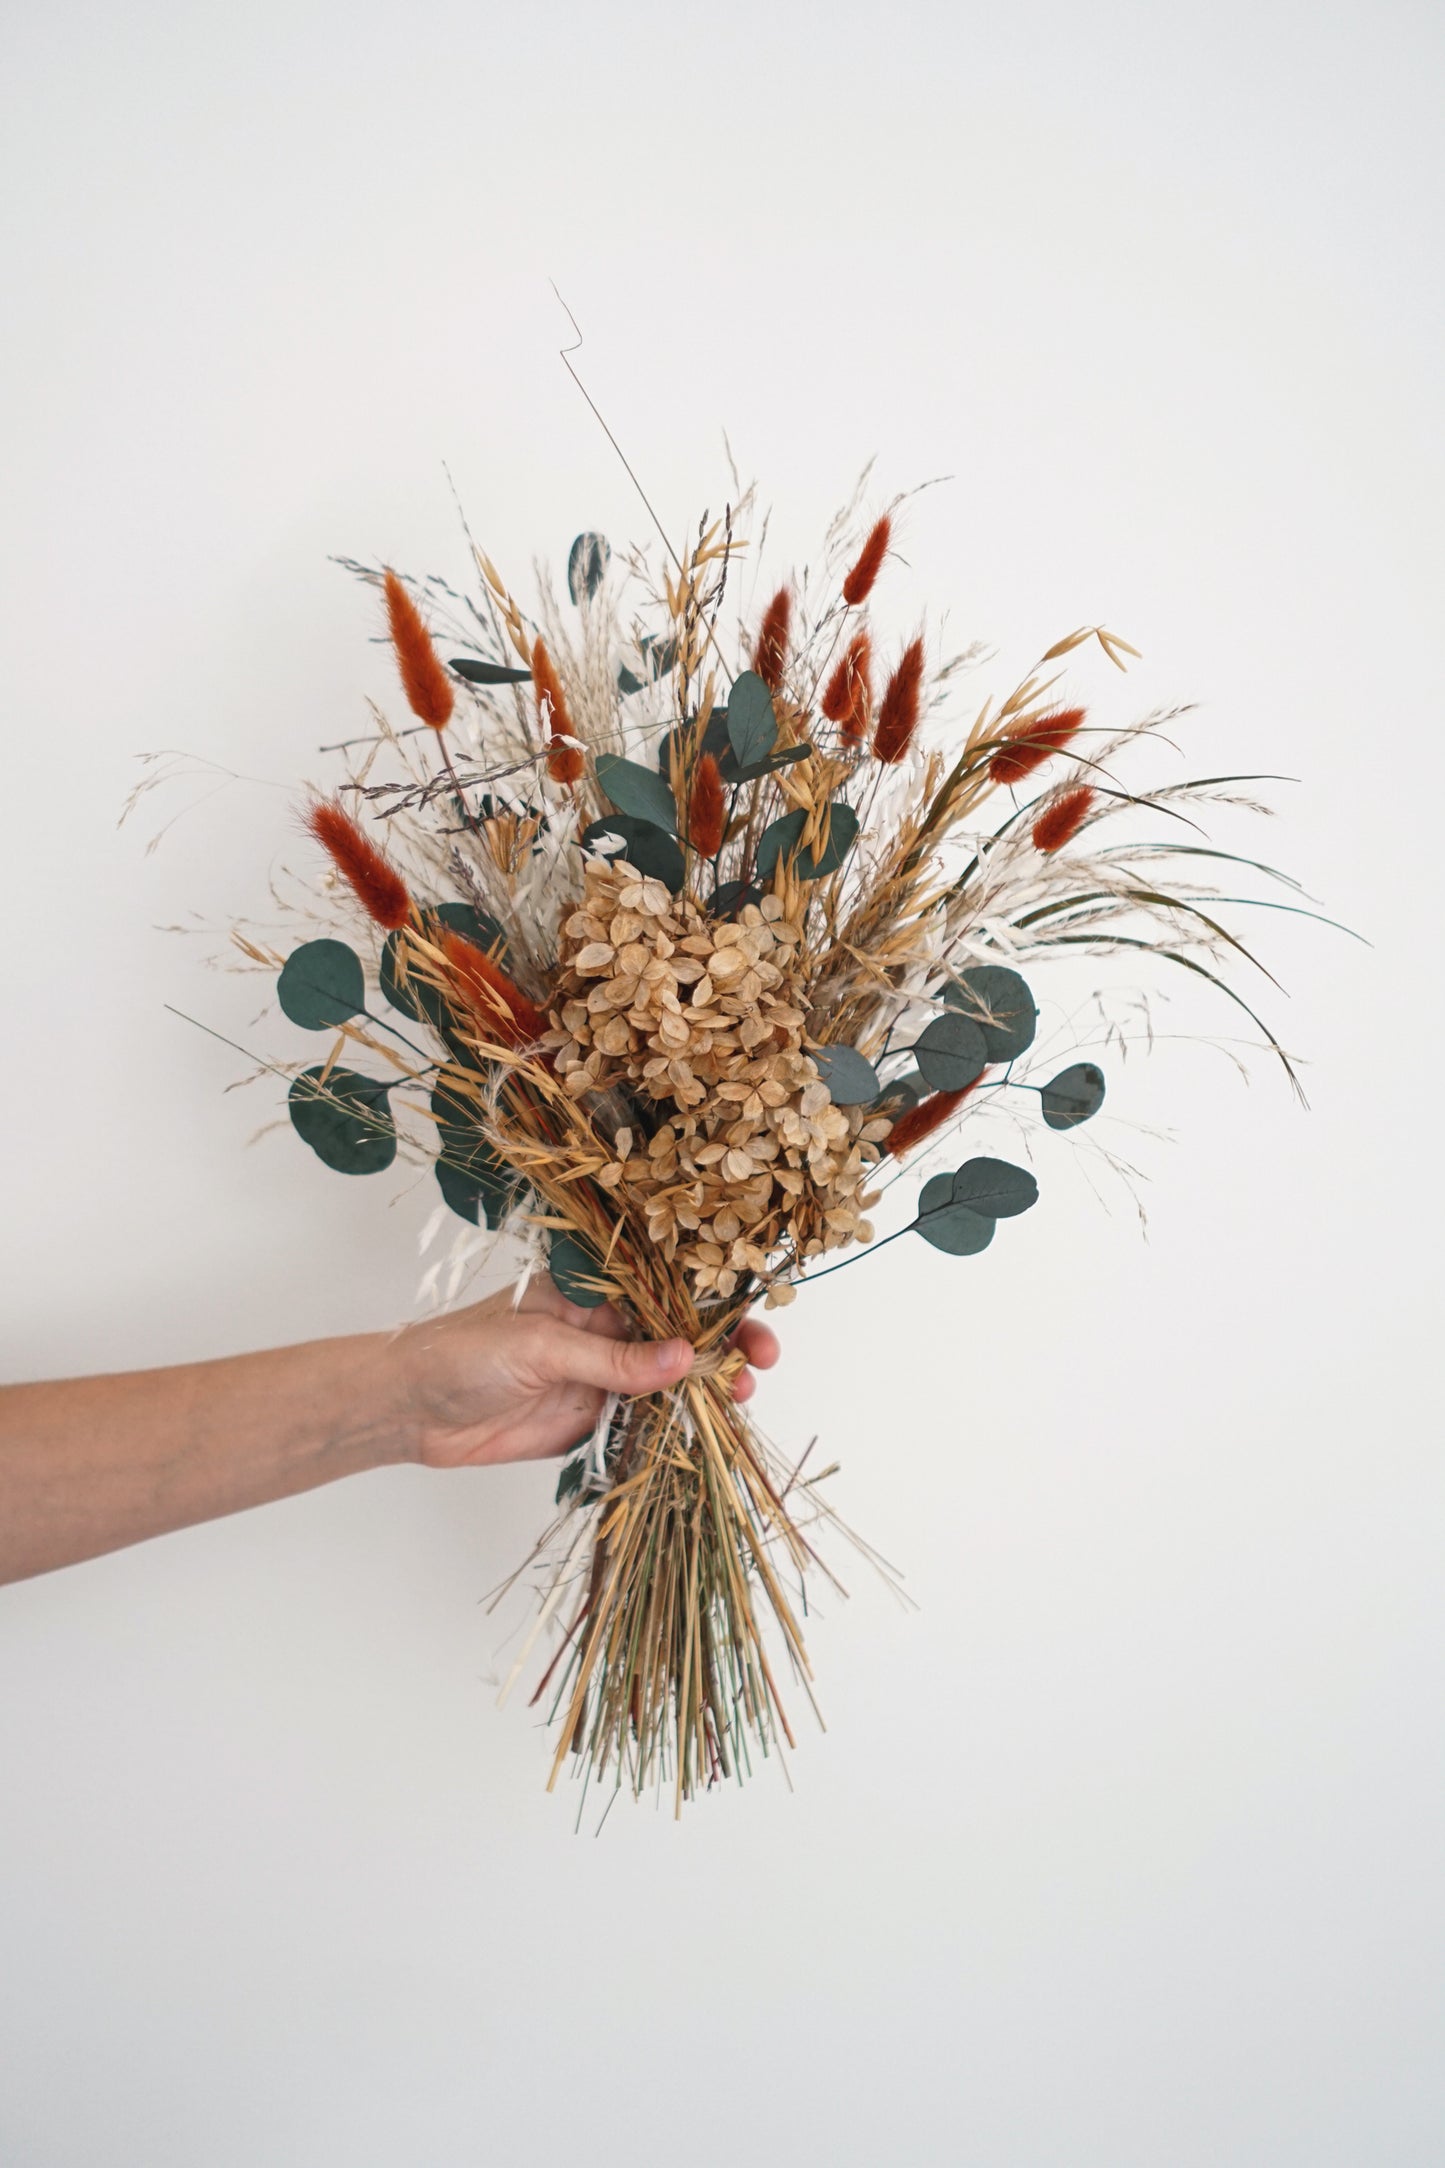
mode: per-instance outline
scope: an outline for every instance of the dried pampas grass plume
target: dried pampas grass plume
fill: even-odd
[[[531,659],[535,703],[539,723],[546,731],[550,741],[546,764],[549,776],[557,783],[570,787],[580,781],[585,771],[585,758],[579,747],[562,742],[574,735],[572,720],[557,672],[540,634],[534,642]]]
[[[372,920],[390,931],[406,923],[411,914],[411,900],[404,881],[386,856],[370,841],[335,799],[315,802],[304,817],[310,834],[321,844]]]
[[[872,703],[871,678],[871,641],[866,631],[854,637],[832,674],[824,693],[821,706],[824,717],[838,726],[844,738],[854,744],[861,743],[866,730]]]
[[[993,754],[988,765],[989,778],[996,784],[1016,785],[1066,746],[1085,720],[1084,708],[1068,708],[1009,727],[1004,733],[1005,740]]]
[[[719,764],[712,753],[706,751],[698,761],[689,803],[688,840],[693,850],[703,858],[712,859],[718,854],[723,842],[726,818],[726,794]]]
[[[857,607],[863,603],[871,591],[879,574],[891,540],[891,518],[885,514],[876,523],[869,535],[857,560],[844,580],[842,591],[845,603],[850,607]]]
[[[1057,852],[1076,836],[1088,816],[1097,795],[1091,786],[1081,785],[1063,792],[1033,821],[1032,840],[1036,849],[1046,855]]]
[[[482,1020],[487,1035],[515,1048],[531,1045],[549,1029],[549,1020],[485,951],[451,929],[443,929],[440,938],[441,949],[461,985],[467,999]]]
[[[754,650],[753,667],[774,693],[780,690],[787,659],[793,598],[785,586],[776,592],[764,616]]]
[[[455,700],[454,687],[438,655],[416,604],[395,572],[387,568],[383,582],[390,634],[405,695],[414,715],[440,733],[453,715]]]
[[[906,648],[885,689],[873,742],[873,752],[879,761],[889,765],[899,762],[907,751],[920,719],[924,650],[922,638],[915,638]]]
[[[976,1087],[976,1082],[956,1090],[937,1093],[923,1099],[900,1115],[887,1136],[883,1149],[890,1156],[898,1160],[942,1127]]]

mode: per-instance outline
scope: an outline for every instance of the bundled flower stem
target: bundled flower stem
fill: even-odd
[[[406,738],[385,727],[336,797],[313,805],[307,822],[373,950],[371,997],[362,958],[332,932],[295,950],[280,977],[282,1010],[303,1029],[337,1032],[329,1058],[296,1076],[290,1114],[301,1137],[340,1172],[379,1172],[398,1154],[433,1161],[443,1201],[463,1222],[516,1237],[574,1303],[612,1302],[635,1334],[689,1340],[698,1356],[680,1389],[605,1406],[595,1433],[563,1463],[535,1627],[516,1664],[555,1727],[553,1768],[682,1800],[793,1743],[788,1684],[812,1696],[801,1591],[827,1564],[813,1538],[834,1520],[819,1475],[788,1471],[732,1396],[734,1333],[752,1303],[790,1303],[800,1287],[878,1244],[872,1219],[924,1173],[899,1226],[951,1258],[975,1257],[1036,1201],[1034,1172],[983,1148],[940,1170],[936,1155],[961,1127],[985,1148],[1001,1121],[1031,1123],[1041,1169],[1104,1101],[1104,1068],[1040,1021],[1033,980],[1070,956],[1161,961],[1249,1010],[1230,973],[1248,959],[1209,876],[1243,865],[1203,842],[1197,816],[1210,804],[1252,804],[1250,777],[1129,786],[1121,770],[1175,715],[1110,725],[1065,702],[1064,674],[1135,653],[1103,627],[1070,633],[968,724],[948,719],[960,665],[920,632],[907,640],[874,711],[871,617],[891,543],[891,517],[829,534],[824,579],[779,585],[754,632],[723,616],[745,501],[654,573],[636,552],[621,571],[600,536],[579,536],[568,559],[569,608],[545,592],[534,624],[484,556],[478,605],[449,621],[450,588],[420,589],[458,652],[448,660],[395,574],[358,568],[382,590],[407,701],[433,730]],[[384,1077],[343,1065],[357,1044],[391,1063]]]

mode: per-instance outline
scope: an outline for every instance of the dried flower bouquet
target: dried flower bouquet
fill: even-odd
[[[819,575],[778,589],[749,633],[723,617],[746,501],[655,571],[642,552],[616,562],[601,536],[582,534],[570,552],[566,605],[543,585],[535,622],[480,552],[478,597],[355,564],[379,591],[412,725],[356,741],[345,782],[307,814],[333,897],[374,928],[371,971],[386,1006],[370,1006],[358,951],[330,934],[297,947],[280,971],[280,1005],[296,1025],[337,1033],[328,1059],[295,1075],[288,1106],[296,1130],[328,1165],[351,1174],[383,1170],[402,1148],[432,1158],[443,1199],[464,1220],[515,1234],[574,1302],[613,1301],[639,1333],[692,1341],[700,1358],[680,1390],[616,1405],[563,1465],[537,1625],[559,1637],[536,1691],[557,1725],[554,1767],[683,1798],[793,1741],[776,1662],[810,1688],[796,1588],[820,1563],[809,1531],[828,1515],[817,1485],[783,1469],[731,1395],[733,1333],[749,1304],[780,1305],[851,1246],[875,1242],[870,1213],[897,1168],[1003,1092],[1061,1132],[1097,1113],[1106,1079],[1089,1059],[1034,1076],[1035,1001],[1023,972],[1065,953],[1147,950],[1235,994],[1223,974],[1245,951],[1216,919],[1210,850],[1190,815],[1206,802],[1248,803],[1253,777],[1204,777],[1141,793],[1119,781],[1120,757],[1147,746],[1171,716],[1100,729],[1061,695],[1062,672],[1095,655],[1122,670],[1135,650],[1099,626],[1059,639],[1013,692],[955,731],[944,717],[963,658],[931,662],[921,634],[881,666],[868,605],[887,568],[896,508],[867,524],[853,504],[829,530]],[[1028,1169],[979,1153],[925,1182],[907,1228],[949,1255],[973,1255],[1038,1196]],[[1138,843],[1117,825],[1143,806],[1172,821],[1164,840]]]

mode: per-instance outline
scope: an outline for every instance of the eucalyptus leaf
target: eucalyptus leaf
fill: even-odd
[[[579,605],[596,594],[603,581],[611,555],[610,547],[604,536],[597,533],[585,532],[576,536],[569,553],[567,575],[569,593],[574,604]]]
[[[724,770],[726,780],[739,783],[759,779],[807,757],[815,750],[810,741],[776,748],[767,757],[744,766],[737,766],[730,775]]]
[[[1096,1064],[1085,1062],[1070,1066],[1044,1086],[1041,1093],[1041,1108],[1046,1124],[1056,1130],[1067,1130],[1091,1118],[1103,1104],[1106,1088],[1104,1074]]]
[[[927,1087],[920,1073],[916,1069],[896,1078],[882,1088],[879,1097],[879,1106],[891,1109],[897,1114],[908,1110],[926,1095]]]
[[[880,1081],[872,1065],[854,1047],[838,1044],[809,1049],[822,1081],[828,1086],[832,1102],[838,1106],[869,1105],[880,1096]]]
[[[821,853],[817,854],[811,849],[794,860],[794,870],[798,878],[805,880],[820,878],[837,871],[856,838],[859,826],[858,816],[852,808],[835,800],[830,809],[828,835]],[[807,819],[803,809],[796,809],[768,825],[760,838],[755,862],[758,879],[770,880],[779,863],[797,851]]]
[[[294,1079],[288,1094],[288,1113],[298,1134],[326,1165],[339,1172],[356,1175],[380,1172],[393,1162],[397,1148],[396,1130],[388,1100],[388,1083],[336,1066],[327,1074],[319,1064]]]
[[[687,763],[707,751],[716,758],[725,781],[737,781],[737,766],[728,735],[728,711],[726,707],[714,707],[698,744],[696,719],[677,726],[665,733],[659,744],[658,763],[660,776],[670,782],[674,745],[679,747]]]
[[[580,1453],[565,1462],[559,1475],[553,1503],[560,1504],[567,1498],[580,1490],[585,1477],[587,1464],[585,1454]]]
[[[952,1177],[952,1200],[957,1205],[964,1205],[981,1216],[993,1219],[1016,1216],[1031,1208],[1038,1200],[1038,1184],[1031,1173],[1010,1163],[991,1157],[976,1157],[957,1170]]]
[[[675,894],[682,889],[685,872],[682,852],[674,836],[652,821],[624,813],[618,813],[594,822],[584,829],[583,844],[595,848],[606,837],[621,837],[624,849],[610,854],[614,862],[624,859],[643,875],[660,880]]]
[[[305,942],[289,956],[280,974],[277,992],[282,1011],[290,1020],[306,1030],[332,1029],[365,1012],[365,981],[360,959],[346,943],[328,938]]]
[[[661,775],[646,767],[617,755],[603,753],[597,756],[595,765],[599,784],[619,812],[636,816],[662,827],[675,836],[677,830],[676,808],[670,785]]]
[[[716,919],[735,917],[747,902],[760,902],[762,891],[756,885],[735,880],[719,883],[709,903],[709,915]]]
[[[476,1225],[483,1216],[489,1228],[501,1226],[523,1185],[516,1171],[499,1158],[478,1134],[474,1103],[458,1094],[445,1073],[432,1088],[430,1106],[437,1125],[438,1158],[434,1163],[437,1182],[445,1202],[455,1213]]]
[[[645,686],[671,673],[676,664],[677,642],[672,637],[664,640],[652,635],[645,635],[639,644],[642,659],[649,674],[645,677],[639,676],[625,665],[619,667],[617,678],[618,686],[624,697],[643,690]]]
[[[986,1248],[994,1237],[995,1220],[980,1215],[967,1206],[947,1198],[937,1198],[925,1211],[921,1198],[919,1214],[911,1226],[936,1248],[951,1255],[974,1255]]]
[[[955,1010],[948,1010],[928,1024],[913,1049],[919,1072],[932,1091],[953,1091],[965,1089],[981,1075],[988,1063],[987,1048],[980,1028],[972,1019]]]
[[[553,1232],[549,1249],[549,1270],[553,1282],[568,1300],[584,1308],[598,1307],[608,1299],[606,1293],[587,1283],[601,1278],[601,1268],[595,1257],[575,1238],[565,1233]]]
[[[478,658],[450,658],[448,667],[458,676],[471,684],[490,686],[528,682],[532,675],[530,669],[509,667]]]
[[[773,750],[777,736],[777,725],[772,693],[763,678],[755,671],[744,671],[730,689],[727,707],[727,732],[732,751],[740,767],[764,761]]]
[[[1028,986],[1019,973],[1006,966],[979,964],[969,966],[943,993],[943,1001],[974,1021],[982,1034],[990,1062],[1009,1062],[1019,1057],[1033,1042],[1037,1025],[1037,1009]]]

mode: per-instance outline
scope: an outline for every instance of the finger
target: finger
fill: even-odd
[[[744,1354],[750,1366],[759,1369],[769,1369],[779,1360],[781,1349],[777,1336],[769,1327],[757,1321],[745,1319],[734,1336],[734,1343]]]
[[[528,1321],[520,1352],[539,1384],[576,1383],[625,1396],[663,1390],[679,1382],[691,1366],[694,1352],[688,1342],[676,1339],[662,1343],[612,1340],[558,1321],[536,1318]]]
[[[750,1369],[744,1369],[739,1374],[734,1384],[732,1397],[736,1403],[744,1403],[750,1399],[756,1390],[756,1379]]]

